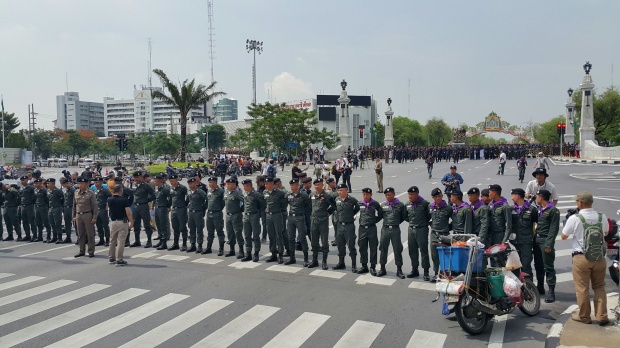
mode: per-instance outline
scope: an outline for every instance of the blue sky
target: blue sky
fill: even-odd
[[[382,119],[387,106],[385,100],[391,96],[395,113],[417,119],[422,123],[434,116],[441,117],[452,126],[462,121],[474,126],[493,110],[511,124],[524,125],[526,121],[542,122],[564,112],[567,87],[577,88],[583,76],[582,66],[587,59],[593,63],[592,76],[600,91],[612,83],[612,64],[616,64],[615,83],[620,83],[620,19],[620,1],[609,0],[481,1],[406,1],[214,0],[215,51],[214,74],[219,88],[239,100],[240,117],[252,98],[252,56],[245,51],[246,38],[264,41],[264,51],[257,59],[258,102],[268,101],[268,88],[273,91],[271,99],[278,102],[310,98],[318,94],[337,94],[342,78],[347,80],[349,94],[369,94],[375,96]],[[59,0],[0,0],[0,88],[7,111],[15,112],[26,126],[28,103],[34,103],[42,127],[50,129],[56,113],[55,96],[65,92],[65,73],[68,77],[69,90],[79,92],[82,100],[101,101],[103,97],[127,98],[132,96],[133,85],[147,84],[148,38],[152,38],[153,50],[152,67],[164,70],[174,80],[194,78],[201,82],[210,82],[210,63],[208,46],[207,0],[166,1],[162,0],[100,1]],[[411,101],[408,107],[408,82],[409,78]]]

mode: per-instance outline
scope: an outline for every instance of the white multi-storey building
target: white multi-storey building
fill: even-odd
[[[57,107],[57,118],[55,123],[55,127],[64,130],[91,130],[99,136],[104,134],[104,107],[103,103],[80,101],[78,92],[67,92],[56,97]]]

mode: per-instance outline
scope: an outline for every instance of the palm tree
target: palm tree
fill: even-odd
[[[195,85],[195,78],[190,81],[186,80],[181,84],[177,85],[170,81],[166,74],[160,69],[152,70],[160,79],[164,88],[168,90],[169,96],[159,91],[153,91],[152,97],[164,101],[178,109],[180,113],[181,131],[181,139],[180,160],[185,162],[186,156],[187,128],[187,116],[192,109],[204,104],[216,97],[227,95],[223,92],[213,92],[217,82],[212,82],[208,87],[201,84]]]

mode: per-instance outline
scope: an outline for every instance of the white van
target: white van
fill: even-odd
[[[66,168],[68,167],[68,163],[67,159],[59,158],[51,158],[53,159],[48,159],[48,166],[58,168]]]
[[[89,167],[93,164],[93,160],[89,158],[79,158],[78,161],[78,167],[80,168],[84,168]]]

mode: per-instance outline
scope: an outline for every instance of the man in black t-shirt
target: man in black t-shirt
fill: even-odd
[[[295,159],[293,168],[292,169],[292,179],[297,179],[299,180],[300,178],[299,174],[300,174],[306,171],[309,167],[304,168],[306,169],[301,170],[299,167],[299,159]]]
[[[123,266],[127,264],[127,262],[123,260],[123,256],[125,241],[130,229],[133,227],[133,219],[130,208],[131,204],[127,198],[123,197],[123,186],[120,184],[115,184],[113,191],[113,197],[108,198],[108,207],[110,219],[110,232],[111,234],[109,252],[109,263],[118,266]]]

